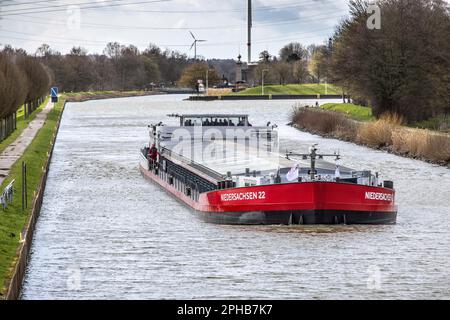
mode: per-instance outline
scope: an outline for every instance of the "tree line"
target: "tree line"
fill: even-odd
[[[305,46],[298,42],[292,42],[281,48],[278,55],[271,55],[268,51],[264,51],[259,54],[259,60],[257,66],[248,68],[246,79],[248,85],[261,85],[264,73],[264,80],[266,84],[276,84],[283,85],[287,84],[320,83],[326,80],[327,72],[327,61],[330,55],[330,50],[328,45],[313,45]],[[205,84],[208,74],[208,81],[210,86],[226,82],[234,83],[236,78],[237,66],[237,61],[230,59],[227,60],[217,59],[200,61],[188,65],[184,70],[178,84],[183,86],[194,87],[198,80],[202,80]]]
[[[95,91],[116,90],[120,91],[149,89],[153,86],[170,86],[175,84],[184,69],[189,63],[187,56],[176,51],[163,50],[152,44],[142,52],[134,45],[123,45],[116,42],[112,42],[107,44],[102,54],[89,54],[83,47],[73,47],[68,54],[64,55],[51,49],[48,45],[44,44],[37,49],[36,54],[54,73],[55,85],[65,92]]]
[[[350,17],[341,23],[334,34],[331,56],[328,67],[330,81],[343,87],[351,95],[366,101],[372,107],[374,115],[379,116],[386,112],[399,114],[411,122],[431,117],[450,111],[450,17],[449,10],[445,2],[440,0],[379,0],[374,3],[380,8],[380,29],[370,29],[366,24],[371,15],[367,2],[360,0],[350,2]]]
[[[450,25],[449,10],[443,0],[379,0],[375,2],[381,12],[381,28],[371,30],[366,23],[371,16],[366,0],[352,0],[349,5],[350,13],[348,18],[339,23],[333,35],[322,44],[306,46],[299,42],[288,43],[275,56],[266,51],[260,52],[258,65],[250,69],[252,74],[247,74],[250,85],[261,84],[263,76],[266,84],[317,83],[329,82],[339,86],[358,103],[371,106],[376,116],[388,112],[397,113],[412,122],[445,113],[450,104]],[[81,47],[73,47],[68,54],[61,54],[45,44],[39,47],[32,59],[20,50],[4,49],[10,61],[19,58],[12,64],[23,72],[26,59],[31,61],[44,71],[37,74],[52,74],[54,85],[64,92],[149,89],[153,87],[176,86],[194,87],[198,79],[208,79],[210,86],[226,81],[233,82],[236,78],[236,60],[229,59],[194,60],[176,51],[164,50],[152,44],[141,52],[136,46],[110,42],[100,54],[90,54]],[[29,72],[28,77],[33,77],[34,72]]]
[[[439,115],[450,113],[450,12],[444,0],[378,0],[373,3],[380,9],[380,29],[368,28],[368,22],[373,13],[369,8],[369,2],[362,0],[354,0],[349,3],[349,17],[340,23],[332,37],[322,45],[305,47],[300,43],[291,43],[281,49],[278,56],[272,56],[265,50],[260,55],[260,62],[254,70],[253,78],[256,83],[261,83],[263,71],[266,83],[281,84],[293,83],[328,82],[339,86],[358,103],[372,107],[374,115],[378,117],[387,112],[399,114],[407,121],[413,122]]]
[[[20,107],[24,106],[24,118],[28,117],[39,105],[43,101],[43,97],[48,94],[51,83],[51,71],[36,58],[28,55],[22,50],[15,50],[10,47],[5,47],[0,53],[0,141],[4,139],[13,131],[15,130],[17,121],[16,112]]]
[[[259,54],[259,63],[253,70],[252,79],[257,84],[261,84],[263,80],[263,72],[264,74],[264,82],[266,83],[283,85],[287,84],[320,83],[326,80],[327,72],[327,65],[326,60],[329,58],[330,52],[329,44],[323,45],[314,45],[305,46],[298,42],[293,42],[286,45],[280,49],[278,56],[272,56],[268,51],[264,51]]]
[[[183,73],[189,66],[194,70],[203,69],[205,64],[211,71],[211,83],[217,84],[216,76],[225,79],[235,79],[235,62],[231,59],[225,59],[195,60],[182,53],[167,49],[163,50],[154,44],[150,44],[147,48],[141,51],[135,45],[124,45],[117,42],[112,42],[107,44],[101,54],[90,54],[83,47],[73,47],[68,54],[63,54],[50,48],[47,44],[41,45],[36,51],[36,56],[51,69],[54,75],[55,83],[63,92],[98,91],[111,91],[146,90],[154,87],[191,86],[191,83],[183,81]]]

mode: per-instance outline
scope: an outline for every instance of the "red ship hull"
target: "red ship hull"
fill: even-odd
[[[159,175],[145,169],[141,164],[140,169],[145,177],[155,182],[178,199],[202,214],[205,221],[228,224],[392,224],[396,223],[397,209],[395,202],[395,191],[391,189],[348,183],[326,182],[310,182],[277,184],[217,190],[200,194],[198,200],[194,200],[183,191],[168,183]]]

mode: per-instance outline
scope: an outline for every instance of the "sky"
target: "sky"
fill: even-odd
[[[198,44],[197,54],[206,58],[235,59],[240,53],[247,61],[247,0],[49,0],[0,0],[0,46],[8,44],[17,48],[22,48],[33,55],[42,42],[64,54],[74,46],[81,46],[91,53],[102,53],[108,42],[118,42],[125,45],[133,44],[143,51],[151,42],[163,48],[176,50],[193,58],[194,50],[190,48],[193,41],[189,31],[198,39],[207,41]],[[266,50],[273,55],[277,54],[282,46],[290,42],[299,42],[305,45],[314,44],[323,44],[333,33],[335,27],[348,13],[348,0],[253,0],[252,61],[257,60],[260,52]]]

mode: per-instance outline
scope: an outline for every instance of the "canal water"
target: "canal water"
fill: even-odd
[[[287,125],[294,101],[182,102],[183,96],[154,96],[68,104],[64,113],[52,160],[40,218],[38,222],[22,296],[23,299],[280,299],[392,299],[413,299],[450,298],[450,170],[445,168],[298,131]],[[325,152],[339,150],[344,157],[343,164],[358,169],[366,169],[383,172],[385,177],[395,181],[399,208],[397,224],[392,226],[225,226],[205,223],[191,210],[142,177],[138,170],[139,148],[148,141],[147,125],[167,119],[165,115],[173,113],[249,113],[252,124],[278,123],[282,149],[305,151],[314,142]]]

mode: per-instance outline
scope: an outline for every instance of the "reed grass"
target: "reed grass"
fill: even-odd
[[[207,94],[207,96],[220,96],[227,95],[233,92],[231,88],[209,88]]]
[[[435,162],[450,163],[450,136],[439,134],[426,129],[416,129],[402,128],[398,130],[395,130],[392,134],[392,149],[400,153],[414,157],[427,159]]]
[[[356,139],[358,143],[376,148],[380,148],[389,146],[393,144],[392,137],[392,132],[397,128],[404,122],[402,117],[395,114],[384,114],[378,120],[371,122],[366,123],[360,126],[358,132]]]
[[[404,126],[404,121],[402,117],[395,114],[384,114],[378,120],[370,122],[357,122],[348,118],[345,114],[331,111],[305,107],[296,107],[292,115],[292,122],[298,127],[317,134],[334,137],[342,140],[349,141],[379,149],[386,149],[395,153],[436,163],[445,164],[450,164],[450,135],[437,133],[426,129],[415,129]]]
[[[329,135],[334,135],[342,139],[347,140],[356,134],[358,126],[356,122],[346,117],[344,114],[330,111],[307,107],[295,108],[292,116],[293,122],[299,127],[315,133]]]

